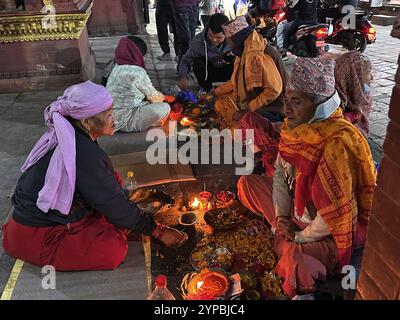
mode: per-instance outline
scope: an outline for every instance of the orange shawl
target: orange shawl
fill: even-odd
[[[263,106],[267,105],[276,99],[282,91],[282,80],[276,65],[273,59],[269,55],[265,54],[265,51],[267,44],[265,40],[257,31],[253,31],[246,39],[244,49],[242,56],[236,59],[233,73],[231,79],[234,93],[239,99],[242,102],[249,100],[248,93],[257,88],[270,89],[267,95],[260,97],[260,102],[256,97],[255,101],[249,101],[251,112]]]
[[[354,248],[365,243],[366,230],[372,207],[373,194],[376,184],[376,174],[370,150],[367,142],[363,135],[352,125],[344,119],[342,110],[338,109],[327,120],[310,124],[303,124],[293,129],[289,129],[286,122],[282,128],[279,149],[282,158],[294,166],[297,170],[296,177],[295,204],[298,214],[302,215],[307,204],[312,201],[329,228],[338,248],[339,261],[342,266],[349,263]]]

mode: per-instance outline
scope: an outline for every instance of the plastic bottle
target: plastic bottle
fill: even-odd
[[[155,282],[156,286],[152,293],[148,296],[147,300],[176,300],[175,298],[172,294],[168,289],[166,285],[167,285],[167,277],[164,275],[158,275]]]
[[[136,180],[134,176],[134,172],[133,171],[129,171],[128,170],[126,179],[124,183],[124,188],[127,192],[128,198],[131,198],[134,193],[137,189],[137,184]]]

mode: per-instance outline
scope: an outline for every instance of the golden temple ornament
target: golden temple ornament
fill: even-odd
[[[22,15],[16,16],[0,16],[0,43],[22,42],[29,41],[62,40],[69,39],[79,39],[83,30],[85,27],[91,13],[92,4],[87,8],[86,12],[57,14],[51,16],[54,9],[52,0],[43,0],[46,9],[50,11],[50,18],[43,14],[32,15],[26,16]]]

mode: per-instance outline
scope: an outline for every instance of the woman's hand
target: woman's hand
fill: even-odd
[[[164,243],[166,246],[171,248],[178,247],[182,246],[186,241],[187,240],[187,236],[183,233],[173,228],[166,226],[161,225],[157,225],[156,229],[153,231],[152,235],[157,239]]]
[[[276,226],[277,224],[276,231],[276,232],[284,238],[289,241],[294,241],[295,237],[295,232],[299,231],[299,229],[296,224],[291,221],[289,217],[279,217],[278,216]]]

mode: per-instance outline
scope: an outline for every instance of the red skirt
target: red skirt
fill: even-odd
[[[125,259],[127,252],[127,241],[124,232],[107,221],[104,217],[97,215],[92,215],[72,224],[66,225],[57,225],[49,227],[31,227],[20,224],[11,218],[3,227],[4,238],[3,239],[3,245],[5,252],[11,256],[32,264],[40,266],[51,265],[57,270],[62,271],[95,270],[104,270],[117,268]]]

